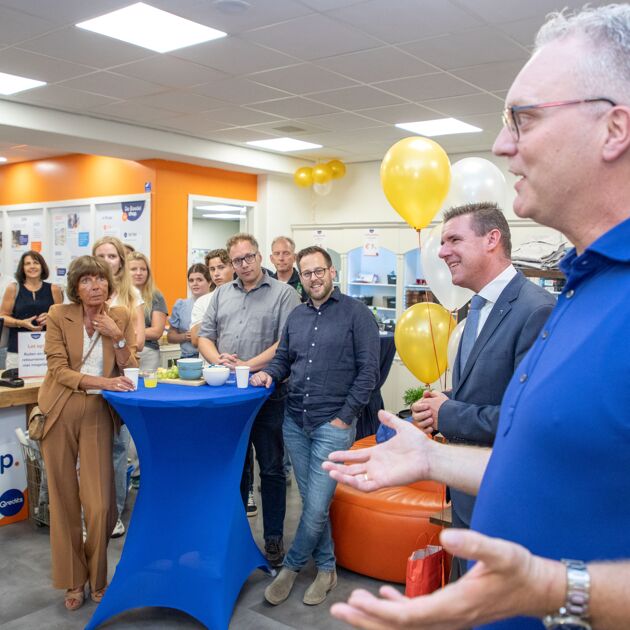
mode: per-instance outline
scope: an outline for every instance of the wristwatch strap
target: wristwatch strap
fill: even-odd
[[[590,577],[586,564],[578,560],[569,560],[563,559],[562,562],[566,565],[567,573],[567,592],[565,604],[554,614],[547,615],[543,620],[546,629],[551,630],[557,628],[579,628],[591,630],[591,626],[588,621],[590,597]]]

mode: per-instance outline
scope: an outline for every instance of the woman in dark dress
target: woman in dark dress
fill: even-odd
[[[9,336],[6,369],[18,368],[18,333],[40,331],[45,329],[48,310],[54,304],[60,304],[63,300],[63,294],[60,287],[44,281],[49,277],[49,269],[43,257],[40,253],[31,250],[24,253],[20,259],[15,275],[16,283],[12,283],[6,288],[0,308],[0,316],[4,318],[4,326],[9,327]]]

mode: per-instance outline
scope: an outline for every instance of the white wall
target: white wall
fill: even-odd
[[[190,249],[213,249],[224,248],[228,238],[239,231],[239,221],[230,221],[206,219],[193,219],[189,245]]]

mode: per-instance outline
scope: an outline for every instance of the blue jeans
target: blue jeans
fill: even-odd
[[[303,504],[302,512],[294,541],[284,560],[284,566],[293,571],[299,571],[312,556],[319,570],[330,572],[335,569],[335,560],[329,515],[330,504],[337,484],[321,466],[331,452],[338,450],[346,450],[352,445],[356,431],[356,426],[346,429],[338,428],[327,422],[309,431],[298,426],[290,417],[286,416],[283,427],[284,440],[290,455]]]
[[[261,408],[254,421],[250,439],[254,446],[260,470],[262,511],[263,511],[263,531],[265,543],[272,540],[279,541],[283,538],[283,529],[286,510],[286,480],[283,467],[284,449],[282,430],[287,389],[285,385],[280,385]],[[249,478],[247,461],[248,457],[246,453],[246,463],[241,482],[241,495],[246,506],[249,489]]]
[[[113,458],[114,478],[116,497],[116,502],[118,513],[118,518],[121,518],[125,506],[127,494],[127,482],[128,452],[130,440],[130,435],[126,426],[122,425],[118,435],[114,430],[112,453]]]

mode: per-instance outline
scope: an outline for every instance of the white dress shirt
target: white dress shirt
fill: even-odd
[[[479,291],[478,295],[484,298],[486,302],[480,311],[479,322],[475,338],[478,336],[488,318],[491,311],[499,297],[505,288],[518,272],[511,263],[509,266]]]

